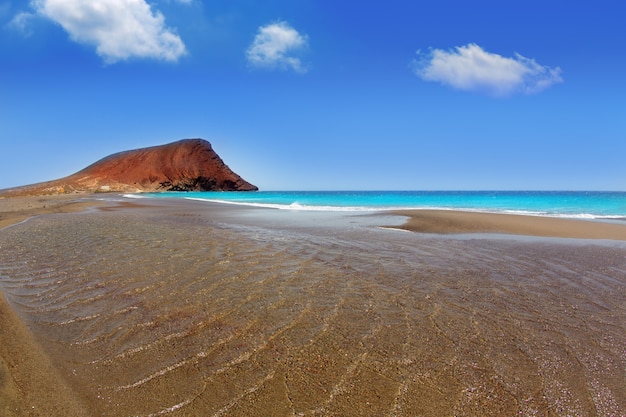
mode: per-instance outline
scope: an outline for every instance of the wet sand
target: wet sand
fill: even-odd
[[[89,207],[96,206],[103,203],[96,200],[93,196],[81,194],[65,194],[61,195],[24,196],[14,197],[4,197],[0,196],[0,229],[35,216],[54,213],[68,213],[82,211]]]
[[[417,232],[430,233],[456,234],[465,233],[498,233],[535,236],[588,239],[603,239],[626,240],[626,222],[609,222],[586,220],[580,220],[522,215],[496,214],[487,213],[439,210],[406,210],[394,212],[399,215],[407,216],[410,220],[400,228]]]
[[[473,238],[402,232],[375,227],[387,225],[402,226],[404,217],[288,212],[183,201],[111,202],[99,209],[81,213],[49,214],[0,230],[0,287],[11,307],[0,301],[2,353],[5,365],[0,371],[0,415],[79,415],[84,409],[90,415],[307,416],[434,416],[465,415],[610,416],[626,414],[626,246],[619,240],[521,238],[475,234]],[[32,409],[34,400],[52,407],[73,406],[75,413]],[[29,356],[48,364],[24,369],[21,365]],[[10,340],[23,349],[7,349],[3,341]]]

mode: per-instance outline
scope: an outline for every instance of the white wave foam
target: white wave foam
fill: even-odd
[[[263,208],[268,208],[281,210],[304,211],[324,211],[347,212],[368,212],[379,211],[383,209],[373,207],[357,206],[327,206],[307,205],[303,205],[297,202],[289,203],[291,204],[270,203],[248,202],[244,202],[202,198],[192,197],[185,197],[185,199],[225,204]]]
[[[605,215],[589,213],[554,213],[543,211],[516,209],[475,208],[461,207],[437,206],[363,206],[348,206],[314,205],[302,204],[297,201],[292,202],[288,204],[281,203],[238,201],[205,198],[199,197],[181,197],[185,199],[214,203],[282,210],[297,211],[340,212],[359,212],[363,213],[370,212],[392,211],[405,210],[442,210],[476,212],[498,214],[522,215],[557,218],[565,218],[587,220],[626,220],[625,216],[613,215]],[[137,194],[125,194],[124,197],[137,199],[154,198],[154,197]]]

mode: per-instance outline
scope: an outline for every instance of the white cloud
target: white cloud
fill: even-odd
[[[163,16],[159,11],[154,12],[144,0],[33,0],[31,4],[39,14],[61,25],[74,41],[96,46],[96,51],[108,64],[133,57],[160,59],[170,61],[175,61],[186,53],[185,46],[180,37],[165,26]]]
[[[25,36],[30,36],[32,33],[29,27],[29,24],[32,19],[36,17],[34,14],[26,12],[21,12],[16,15],[13,18],[6,26],[22,33]]]
[[[253,42],[246,51],[246,56],[249,62],[253,67],[273,69],[292,69],[297,72],[306,73],[307,69],[296,55],[308,46],[308,37],[301,34],[285,22],[279,22],[260,27],[255,37]]]
[[[518,54],[511,58],[488,52],[475,44],[470,44],[458,47],[451,51],[435,49],[423,54],[418,51],[419,59],[414,62],[415,73],[424,80],[439,82],[457,89],[484,93],[494,96],[506,96],[516,93],[532,94],[537,93],[555,84],[563,81],[560,67],[552,68],[540,65],[535,61]]]

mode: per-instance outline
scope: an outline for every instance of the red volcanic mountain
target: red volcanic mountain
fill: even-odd
[[[201,139],[186,139],[169,144],[127,151],[114,154],[102,159],[74,174],[57,180],[6,190],[10,194],[90,192],[201,191],[253,191],[259,188],[244,180],[227,166],[212,148],[208,141]]]

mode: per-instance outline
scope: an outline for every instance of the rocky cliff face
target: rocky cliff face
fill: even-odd
[[[208,141],[201,139],[186,139],[165,145],[139,149],[117,153],[102,159],[75,174],[58,180],[7,190],[10,194],[35,193],[102,192],[144,192],[167,191],[255,191],[257,187],[249,183],[231,170],[214,151]]]

